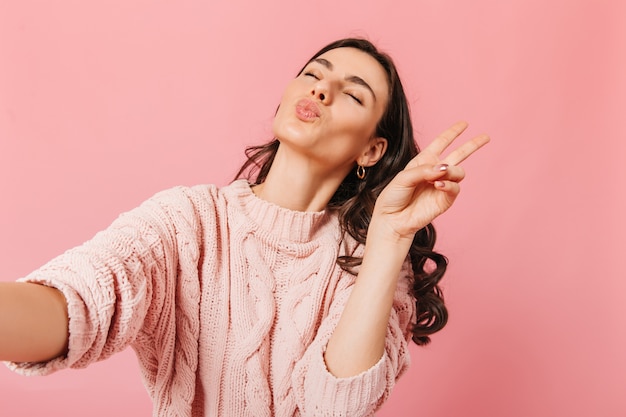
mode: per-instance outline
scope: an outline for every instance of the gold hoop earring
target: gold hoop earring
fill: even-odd
[[[366,171],[365,170],[365,169],[362,165],[358,165],[356,170],[356,174],[359,179],[362,180],[365,178]]]

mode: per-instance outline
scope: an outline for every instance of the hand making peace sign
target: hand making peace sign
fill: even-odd
[[[407,165],[382,191],[375,205],[372,222],[384,227],[387,233],[392,233],[398,238],[412,240],[415,233],[451,207],[460,191],[460,183],[465,176],[464,169],[459,164],[491,140],[487,135],[480,135],[462,144],[443,159],[442,154],[468,126],[466,122],[457,122],[441,134],[415,157]]]

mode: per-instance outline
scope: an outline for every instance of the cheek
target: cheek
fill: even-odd
[[[278,106],[275,114],[273,118],[273,128],[274,130],[280,127],[281,124],[287,120],[287,114],[290,107],[289,103],[290,101],[289,97],[287,90],[281,98],[281,100]]]
[[[295,78],[290,81],[285,88],[282,95],[281,103],[285,102],[291,99],[300,91],[300,92],[305,88],[302,84],[302,79]]]
[[[363,142],[367,141],[373,137],[375,133],[376,129],[376,124],[373,123],[373,116],[368,115],[366,116],[359,115],[359,116],[346,121],[345,128],[346,133],[351,134],[359,142]]]
[[[298,85],[297,86],[298,81],[297,79],[291,81],[287,86],[283,92],[278,108],[275,115],[274,120],[281,119],[285,119],[287,115],[288,109],[292,108],[297,97]]]

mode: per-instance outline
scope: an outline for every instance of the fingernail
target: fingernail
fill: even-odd
[[[434,185],[435,185],[436,188],[443,188],[445,187],[445,183],[442,181],[435,181]]]
[[[443,171],[447,171],[448,167],[448,164],[439,164],[434,167],[436,171],[443,172]]]

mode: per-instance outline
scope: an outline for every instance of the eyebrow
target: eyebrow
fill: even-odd
[[[369,90],[373,97],[374,101],[376,101],[376,96],[373,90],[367,82],[360,77],[355,75],[350,75],[345,78],[346,81],[365,87],[368,91]],[[326,68],[331,71],[334,69],[334,65],[326,59],[322,58],[317,58],[312,61],[320,64]]]

